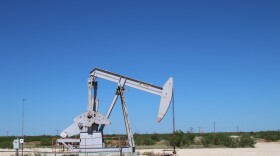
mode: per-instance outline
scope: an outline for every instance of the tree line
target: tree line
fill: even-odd
[[[170,146],[176,145],[175,146],[180,148],[211,147],[228,147],[232,148],[243,147],[254,147],[257,140],[262,139],[263,141],[272,142],[280,140],[280,131],[271,131],[249,132],[230,132],[208,133],[196,133],[184,132],[179,130],[172,134],[161,134],[157,133],[149,134],[141,134],[135,133],[134,138],[136,146],[151,146],[161,144],[159,145]],[[39,136],[25,136],[24,139],[25,143],[32,142],[39,142],[35,147],[41,147],[52,146],[52,138],[58,138],[58,136],[44,135]],[[17,138],[22,138],[15,136],[0,136],[0,148],[13,148],[12,141]],[[126,137],[126,135],[121,135],[114,134],[105,136],[109,137],[114,137],[119,136]]]

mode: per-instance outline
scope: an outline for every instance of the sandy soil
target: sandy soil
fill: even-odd
[[[178,155],[181,156],[280,156],[280,142],[267,143],[263,142],[258,142],[255,148],[212,148],[192,149],[178,149]],[[2,149],[0,149],[0,156],[10,156],[15,155],[15,154],[14,150]],[[161,149],[142,149],[136,151],[141,153],[141,155],[145,152],[163,153]],[[30,151],[46,152],[50,152],[53,150],[49,148],[37,148],[35,149],[25,149],[25,151]],[[46,154],[49,156],[55,154]],[[21,156],[21,151],[19,153]],[[27,154],[27,152],[26,153],[23,154]]]
[[[280,142],[277,142],[269,143],[260,142],[256,144],[255,148],[212,148],[192,149],[179,149],[178,151],[178,155],[181,156],[280,156]],[[142,150],[137,150],[142,154],[143,152],[147,152],[162,153],[162,150],[158,149],[152,149],[146,150],[148,149],[144,149]]]

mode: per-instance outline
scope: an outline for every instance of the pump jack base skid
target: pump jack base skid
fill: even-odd
[[[111,153],[115,152],[118,153],[133,153],[135,149],[128,147],[123,147],[121,148],[77,148],[71,149],[71,152],[76,153],[108,153],[106,152]]]

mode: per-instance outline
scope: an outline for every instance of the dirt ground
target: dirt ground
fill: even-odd
[[[262,142],[258,142],[255,147],[256,148],[211,148],[191,149],[178,149],[178,155],[181,156],[280,156],[280,142],[274,142],[270,143]],[[139,151],[142,156],[144,152],[152,152],[156,154],[163,154],[162,149],[141,149],[136,151],[139,153]],[[2,149],[0,149],[0,156],[10,156],[15,155],[15,154],[14,150]],[[26,151],[30,150],[34,151],[43,152],[50,152],[53,150],[49,148],[37,148],[35,149],[25,149]],[[53,154],[47,153],[49,154],[45,154],[48,156],[55,155]],[[23,154],[27,154],[27,152],[26,153]],[[21,153],[18,154],[21,155]]]
[[[178,149],[178,155],[181,156],[280,156],[280,142],[267,143],[265,142],[258,142],[255,147],[256,148],[212,148],[192,149]],[[158,153],[162,153],[162,150],[158,149],[145,149],[141,150],[137,150],[142,154],[145,152],[152,152],[156,154]]]

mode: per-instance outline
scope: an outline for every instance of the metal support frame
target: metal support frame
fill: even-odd
[[[128,116],[128,113],[125,100],[123,92],[124,92],[124,88],[122,87],[118,89],[120,90],[119,91],[121,99],[123,114],[123,115],[125,122],[126,130],[128,138],[129,145],[132,149],[132,152],[135,152],[135,145],[133,135],[130,124]]]
[[[118,87],[115,94],[115,95],[110,106],[106,115],[106,118],[109,119],[111,113],[118,98],[119,94]],[[105,124],[102,124],[99,129],[99,131],[103,131],[103,130],[105,126]]]

